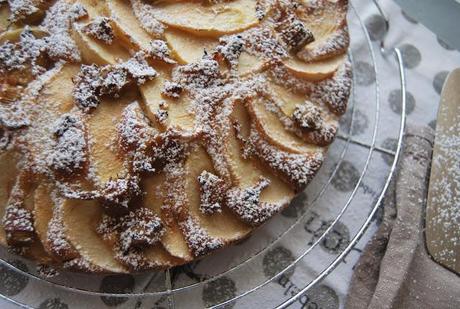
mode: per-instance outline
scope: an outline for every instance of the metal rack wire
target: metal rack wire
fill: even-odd
[[[269,278],[258,278],[257,282],[244,286],[238,295],[211,305],[214,308],[220,308],[244,299],[261,290],[291,270],[313,254],[320,244],[353,205],[356,195],[364,180],[369,174],[369,167],[376,153],[381,153],[393,157],[393,161],[386,175],[381,176],[381,185],[377,198],[370,207],[368,214],[362,219],[361,223],[345,248],[339,253],[309,282],[296,293],[285,299],[279,299],[280,303],[275,306],[279,308],[286,308],[319,283],[325,278],[338,266],[357,243],[365,232],[378,209],[396,169],[399,156],[401,152],[406,116],[406,82],[401,52],[398,48],[388,49],[382,40],[380,50],[385,57],[394,54],[398,64],[401,92],[401,113],[399,121],[399,129],[394,135],[397,141],[396,149],[390,150],[377,146],[377,140],[380,128],[381,107],[380,102],[380,86],[376,78],[373,127],[370,136],[364,139],[355,135],[352,128],[349,132],[342,132],[338,137],[336,143],[342,143],[342,147],[338,149],[337,158],[324,181],[316,190],[314,197],[309,203],[310,208],[317,206],[327,193],[332,180],[336,175],[342,163],[346,158],[350,147],[358,147],[366,150],[367,154],[363,155],[362,169],[355,185],[348,197],[344,198],[344,203],[337,208],[334,217],[322,234],[315,238],[311,245],[301,249],[291,263]],[[290,237],[302,223],[307,213],[300,216],[286,228],[281,230],[263,247],[255,250],[248,256],[240,260],[235,265],[231,265],[208,276],[202,280],[181,286],[175,286],[170,271],[164,272],[164,288],[158,291],[149,291],[154,274],[137,287],[137,292],[123,293],[106,293],[93,289],[80,286],[72,286],[64,281],[55,281],[42,278],[31,271],[25,271],[8,262],[4,256],[0,260],[1,264],[29,278],[45,289],[58,289],[74,295],[88,295],[88,297],[118,297],[131,298],[138,301],[150,298],[167,298],[167,305],[171,308],[175,308],[176,300],[187,295],[194,295],[206,284],[226,276],[235,276],[258,263],[264,253]],[[356,16],[365,38],[376,77],[379,74],[371,41],[358,12],[352,4],[350,13]],[[349,112],[351,116],[349,127],[353,128],[356,110],[355,104],[356,96],[354,93]],[[0,297],[25,308],[32,308],[26,302],[0,295]],[[385,20],[388,30],[390,24],[377,0],[373,0],[379,12]],[[355,63],[354,55],[350,52],[350,60]]]

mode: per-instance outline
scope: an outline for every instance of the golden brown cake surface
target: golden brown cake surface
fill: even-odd
[[[242,239],[285,207],[313,178],[322,164],[328,146],[336,136],[339,117],[345,113],[351,87],[351,68],[346,55],[349,43],[346,15],[347,0],[122,0],[0,1],[0,217],[0,243],[13,251],[36,260],[40,263],[77,271],[122,273],[170,267],[186,263]]]

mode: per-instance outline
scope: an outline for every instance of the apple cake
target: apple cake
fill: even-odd
[[[346,17],[348,4],[346,0],[172,0],[0,0],[0,209],[1,213],[0,242],[11,251],[50,266],[83,272],[123,273],[171,267],[189,262],[242,239],[285,207],[311,180],[320,168],[328,147],[335,137],[340,116],[345,113],[351,88],[351,66],[347,59],[349,39]]]

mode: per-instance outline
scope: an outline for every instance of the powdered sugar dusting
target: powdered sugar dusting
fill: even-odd
[[[205,255],[212,251],[222,247],[223,243],[221,240],[214,238],[208,235],[206,231],[202,228],[199,225],[193,218],[189,217],[186,221],[180,223],[180,226],[186,238],[189,248],[191,249],[194,256],[197,257]]]

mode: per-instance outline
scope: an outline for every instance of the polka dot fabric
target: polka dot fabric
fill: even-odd
[[[455,68],[460,66],[460,54],[415,20],[391,1],[381,1],[390,19],[390,30],[386,39],[387,46],[397,46],[401,48],[407,70],[407,113],[409,122],[428,125],[434,128],[441,90],[448,73]],[[26,299],[37,308],[55,308],[59,309],[76,308],[168,308],[169,302],[167,297],[150,298],[132,300],[124,298],[98,297],[97,298],[73,297],[55,290],[39,287],[26,277],[5,267],[0,267],[0,293],[17,300]],[[300,298],[292,308],[315,308],[334,309],[342,307],[354,266],[359,257],[361,250],[377,228],[377,219],[366,234],[336,270],[319,285]],[[264,293],[257,293],[242,303],[238,302],[230,302],[225,308],[261,307],[265,304],[270,307],[269,299],[278,296],[283,297],[294,294],[308,281],[315,272],[315,266],[299,264],[271,283]],[[306,206],[312,201],[313,197],[304,193],[296,198],[290,207],[283,211],[276,220],[281,224],[294,220],[302,215],[306,215],[299,240],[294,238],[291,242],[314,243],[329,225],[331,217],[327,215],[327,209],[310,209]],[[175,300],[175,307],[200,308],[227,300],[242,292],[236,279],[229,276],[223,276],[218,279],[207,283],[198,292],[200,296],[195,304],[185,300]],[[382,123],[387,126],[398,126],[399,118],[394,116],[401,112],[399,80],[393,69],[391,73],[381,72],[379,80],[385,81],[387,91],[380,94],[382,113],[389,119],[382,119]],[[248,282],[256,272],[268,279],[293,261],[298,253],[291,249],[293,245],[288,246],[277,246],[265,251],[261,263],[248,274]],[[347,217],[340,220],[328,236],[321,240],[319,247],[325,257],[341,250],[348,244],[355,225],[352,217]],[[360,167],[347,157],[338,167],[336,176],[331,184],[333,194],[350,194],[358,180]],[[385,36],[387,31],[384,21],[377,13],[371,2],[366,0],[351,1],[360,11],[367,29],[374,44]],[[199,261],[176,269],[171,272],[171,279],[174,287],[201,281],[210,278],[205,263]],[[134,291],[139,285],[138,278],[128,275],[106,276],[88,284],[98,286],[100,291],[112,293]],[[370,87],[376,84],[376,77],[371,64],[361,61],[355,64],[355,80],[358,87]],[[372,121],[361,105],[355,112],[354,120],[350,129],[355,136],[364,136],[372,130]],[[378,137],[377,146],[393,152],[397,141],[392,137],[383,135]],[[393,59],[384,59],[377,54],[377,61],[381,67],[395,66]],[[253,236],[235,247],[238,249],[253,245],[256,241]],[[381,152],[381,165],[386,166],[392,163],[392,158]],[[164,282],[163,276],[149,278],[151,287]],[[0,308],[17,308],[4,300],[0,300]],[[350,119],[344,116],[340,125],[345,127],[350,125]],[[368,192],[372,192],[372,184],[365,183],[361,189]],[[19,261],[10,261],[22,270],[28,267]],[[354,41],[354,49],[367,43]],[[272,237],[269,235],[261,235],[266,229],[257,237]],[[370,200],[365,200],[362,205],[368,205]],[[321,265],[322,261],[316,261],[317,265]]]

